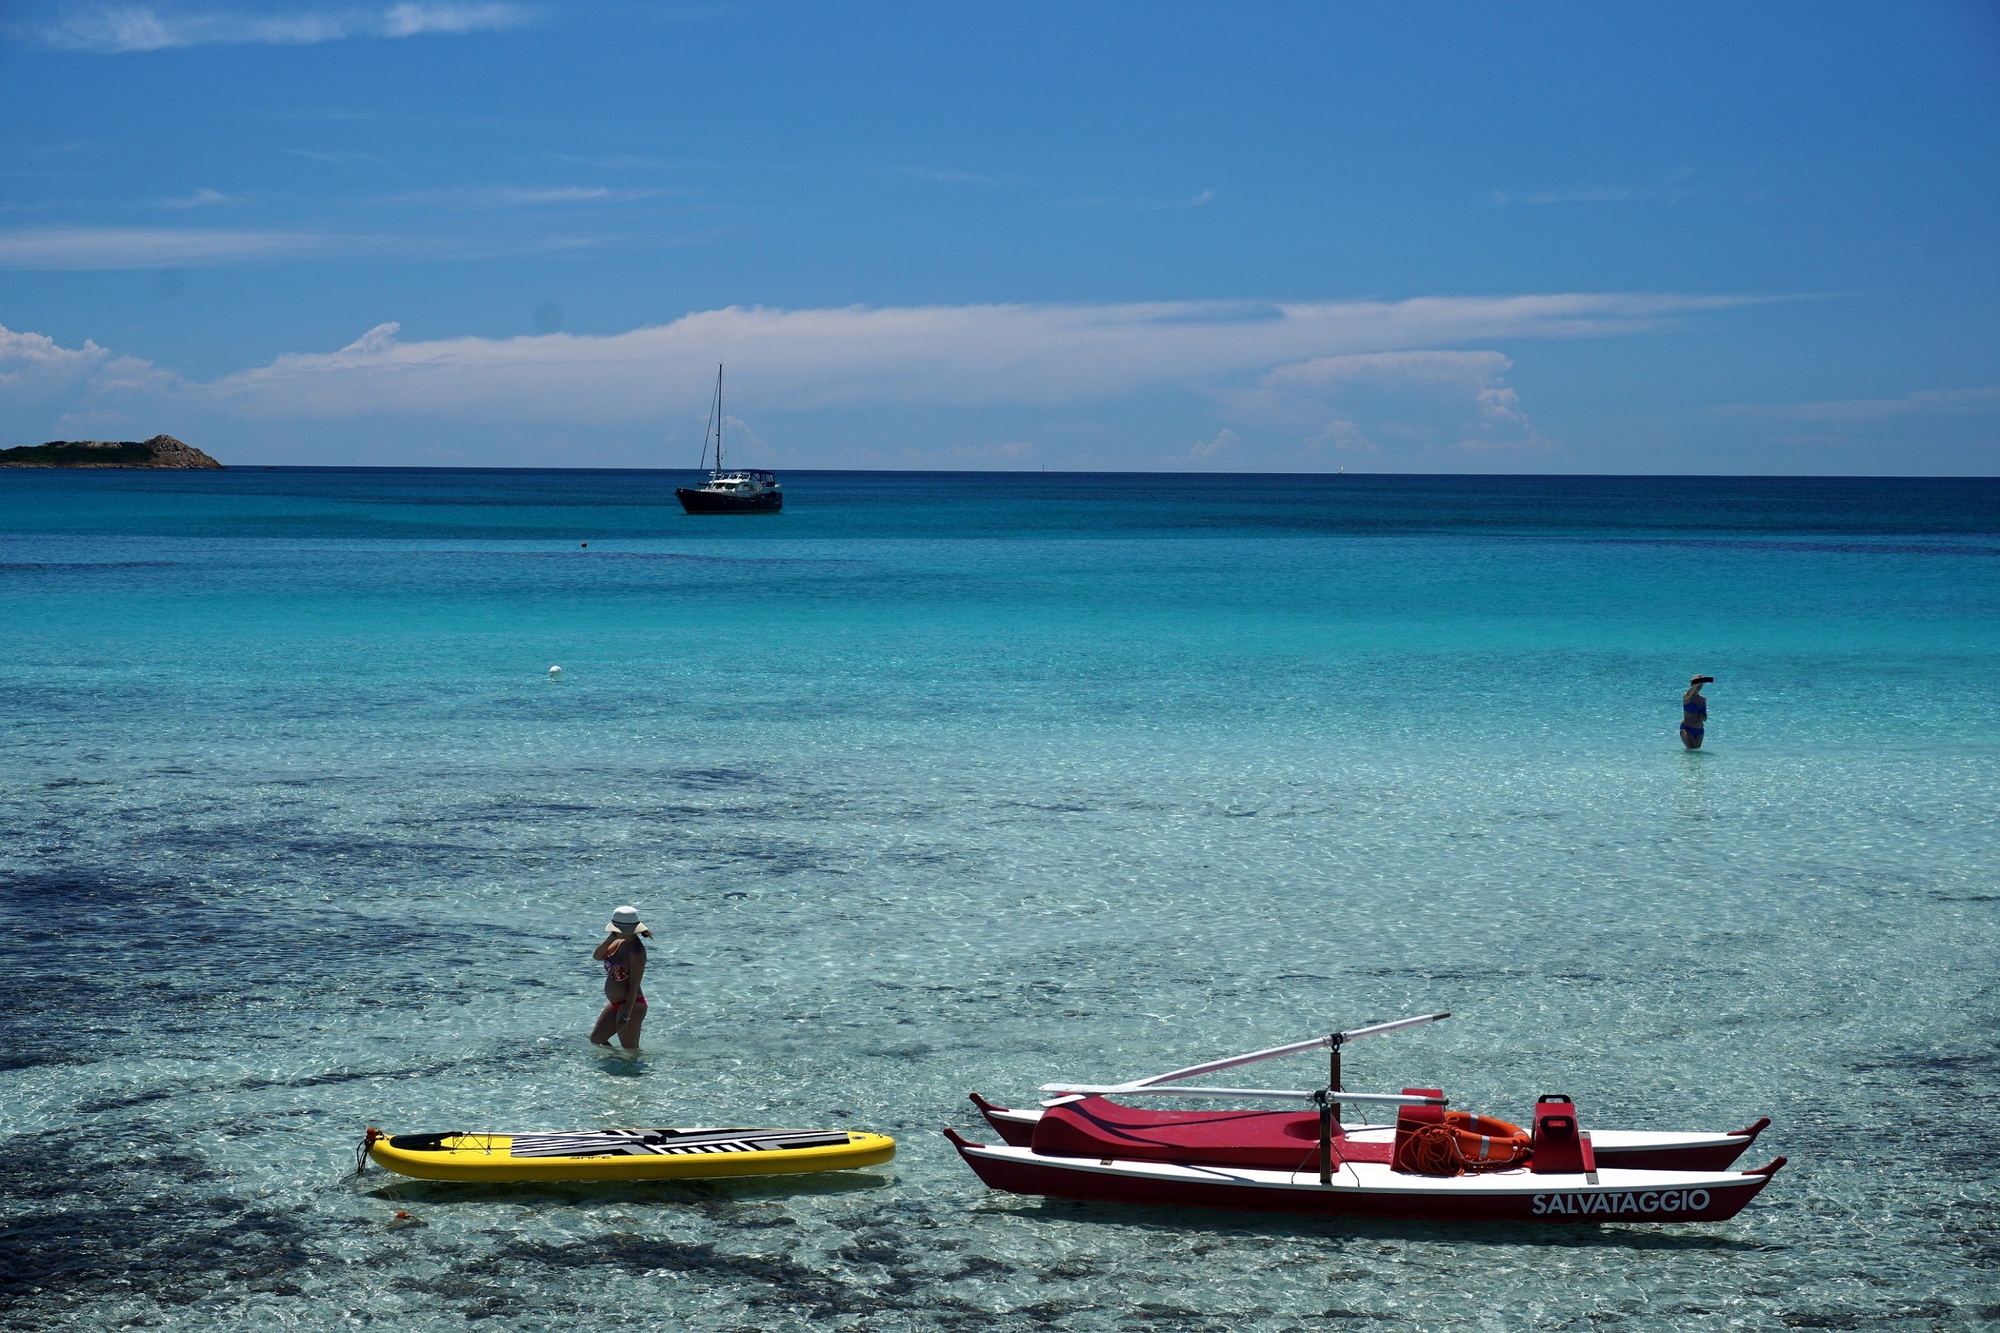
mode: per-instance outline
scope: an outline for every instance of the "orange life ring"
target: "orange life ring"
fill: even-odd
[[[1498,1119],[1465,1112],[1446,1110],[1444,1124],[1457,1132],[1460,1150],[1469,1170],[1499,1169],[1525,1162],[1529,1155],[1531,1135],[1521,1127]]]
[[[1445,1111],[1442,1123],[1433,1123],[1414,1128],[1406,1138],[1399,1136],[1394,1165],[1396,1169],[1418,1174],[1442,1176],[1509,1168],[1527,1161],[1531,1144],[1530,1134],[1509,1122],[1461,1111]]]

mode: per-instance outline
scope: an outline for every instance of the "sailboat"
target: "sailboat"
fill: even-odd
[[[677,488],[675,493],[687,514],[740,513],[777,513],[783,508],[782,488],[772,472],[759,470],[724,470],[723,368],[719,363],[714,401],[703,445],[702,462],[707,462],[710,440],[713,439],[714,465],[705,484],[696,488]]]

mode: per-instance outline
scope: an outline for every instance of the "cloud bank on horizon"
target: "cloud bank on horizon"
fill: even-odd
[[[873,402],[978,405],[1009,403],[1051,405],[1114,397],[1161,383],[1198,383],[1302,360],[1485,338],[1610,336],[1642,331],[1675,314],[1741,304],[1738,298],[1635,295],[1557,295],[1338,303],[1168,302],[1109,305],[1017,305],[799,310],[728,307],[613,336],[546,335],[499,340],[471,338],[402,343],[395,323],[380,326],[331,354],[292,353],[201,387],[218,401],[250,411],[342,416],[373,414],[509,416],[549,420],[629,420],[658,413],[717,362],[733,362],[753,376],[769,405],[790,410]],[[1427,354],[1457,365],[1463,353],[1409,353],[1382,362],[1378,374],[1411,374]]]
[[[1662,294],[1550,294],[1296,303],[1197,301],[1077,305],[989,305],[787,310],[729,306],[614,335],[400,340],[398,323],[382,323],[335,352],[296,352],[204,381],[90,343],[67,349],[43,334],[0,330],[0,394],[16,406],[59,406],[61,422],[78,427],[175,413],[254,424],[368,420],[377,432],[427,432],[439,422],[646,425],[677,417],[717,363],[732,364],[756,411],[783,414],[880,406],[966,412],[1005,407],[1052,411],[1171,387],[1207,397],[1226,415],[1297,436],[1296,465],[1338,466],[1380,457],[1383,445],[1338,405],[1344,399],[1388,396],[1431,420],[1434,445],[1463,451],[1548,450],[1504,376],[1512,362],[1499,352],[1438,347],[1478,340],[1606,338],[1659,330],[1677,317],[1747,304],[1741,297]],[[1157,465],[1220,467],[1242,465],[1241,433],[1226,426],[1214,438],[1155,454]],[[1009,441],[951,451],[960,464],[1021,465],[1034,458],[1032,442]]]
[[[1645,293],[1565,294],[1331,302],[1209,301],[799,309],[730,306],[616,334],[402,340],[398,322],[383,322],[336,351],[283,353],[268,362],[202,380],[89,341],[70,348],[41,333],[0,328],[0,417],[42,416],[68,437],[152,430],[163,420],[244,442],[365,428],[376,464],[496,461],[476,448],[436,451],[439,429],[469,431],[468,440],[503,427],[528,443],[510,463],[590,462],[537,451],[535,439],[562,441],[593,425],[654,436],[686,414],[716,364],[732,364],[738,402],[754,404],[730,423],[770,463],[804,466],[1031,467],[1330,470],[1336,467],[1479,471],[1503,462],[1545,466],[1563,447],[1534,425],[1518,390],[1506,382],[1515,362],[1500,351],[1439,345],[1482,341],[1621,339],[1671,329],[1687,316],[1764,304],[1742,296]],[[1231,423],[1200,439],[1154,439],[1127,453],[1054,453],[1029,439],[977,440],[980,417],[1009,409],[1058,432],[1064,414],[1167,392],[1183,393]],[[1907,418],[2000,418],[2000,388],[1919,391],[1893,398],[1734,404],[1711,409],[1711,416],[1862,427]],[[844,447],[795,428],[768,442],[755,424],[885,410],[926,413],[938,440],[932,448]],[[289,461],[364,461],[350,454]]]

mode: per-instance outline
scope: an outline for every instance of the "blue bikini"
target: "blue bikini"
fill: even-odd
[[[1700,739],[1704,734],[1707,709],[1705,699],[1698,697],[1693,701],[1684,703],[1684,718],[1680,729],[1686,735]]]

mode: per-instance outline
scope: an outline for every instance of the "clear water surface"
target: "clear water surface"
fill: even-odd
[[[235,470],[220,473],[0,472],[0,1133],[0,1324],[116,1326],[1084,1330],[1974,1328],[2000,1321],[1994,1137],[2000,834],[2000,482],[791,474],[781,517],[686,518],[668,473]],[[1758,1153],[1793,1163],[1738,1220],[1690,1229],[1452,1227],[1075,1205],[988,1193],[935,1131],[976,1125],[966,1091],[1022,1102],[1046,1079],[1117,1077],[1433,1008],[1452,1020],[1353,1050],[1349,1086],[1443,1085],[1458,1104],[1519,1121],[1539,1092],[1570,1092],[1597,1126],[1725,1129],[1773,1116]],[[359,1130],[741,1123],[881,1128],[902,1142],[893,1166],[843,1177],[680,1187],[478,1188],[351,1176]],[[583,1042],[599,1000],[589,952],[611,907],[629,900],[656,929],[646,1054],[630,1063]],[[1708,749],[1681,751],[1677,694],[1693,670],[1715,674]]]

